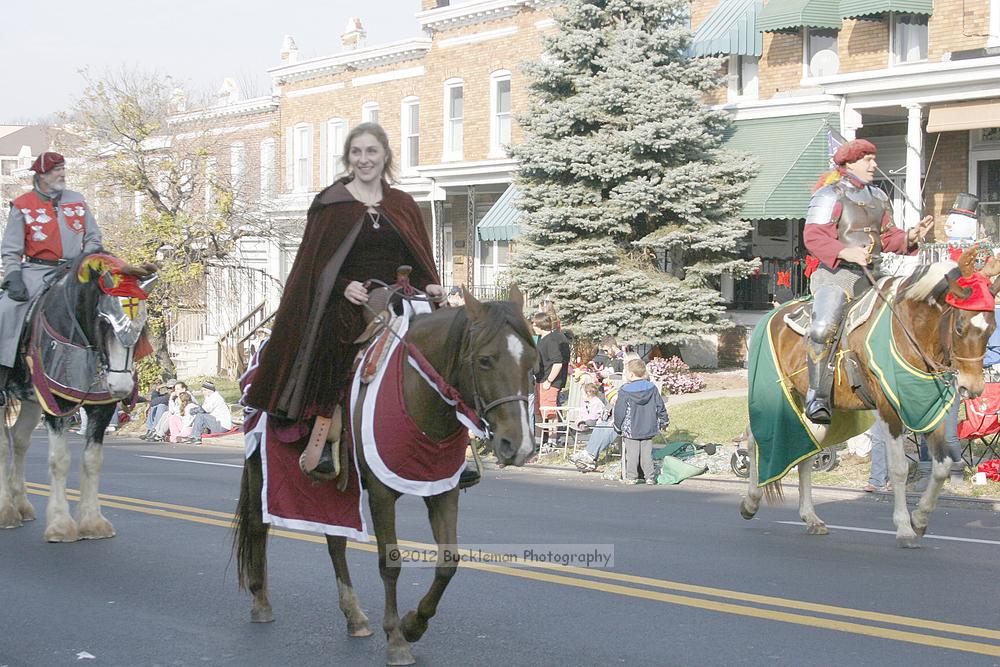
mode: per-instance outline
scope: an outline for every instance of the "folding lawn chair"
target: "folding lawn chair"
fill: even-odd
[[[963,459],[974,471],[983,460],[992,459],[1000,459],[1000,408],[1000,382],[990,382],[985,385],[984,392],[978,397],[964,400],[966,415],[965,419],[958,424],[958,438],[967,441],[962,452]],[[981,452],[976,459],[976,450],[981,448]]]

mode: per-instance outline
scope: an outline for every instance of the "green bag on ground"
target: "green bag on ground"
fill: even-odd
[[[694,442],[686,441],[671,441],[662,446],[652,449],[652,458],[655,460],[660,460],[668,456],[682,459],[691,457],[697,453],[697,447]]]
[[[700,467],[694,466],[672,456],[665,456],[662,460],[662,465],[656,484],[667,485],[677,484],[688,478],[704,474],[708,470],[708,466]]]

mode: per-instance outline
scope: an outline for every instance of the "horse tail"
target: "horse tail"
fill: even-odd
[[[233,553],[235,554],[237,581],[240,590],[246,590],[249,584],[251,564],[257,551],[255,541],[256,535],[252,523],[262,524],[260,501],[260,489],[259,484],[255,494],[251,482],[251,468],[255,465],[258,472],[255,478],[260,479],[261,460],[259,451],[245,461],[241,482],[240,494],[233,522]]]
[[[762,486],[765,501],[771,506],[782,505],[784,501],[783,489],[779,479]]]

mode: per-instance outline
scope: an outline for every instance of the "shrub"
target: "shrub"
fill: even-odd
[[[698,392],[704,387],[705,381],[700,375],[693,373],[685,362],[677,356],[667,358],[653,358],[647,364],[647,370],[651,380],[662,386],[662,391],[666,394],[677,394]]]

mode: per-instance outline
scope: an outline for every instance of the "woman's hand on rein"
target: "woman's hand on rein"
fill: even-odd
[[[360,305],[366,303],[368,300],[368,293],[363,284],[357,281],[352,281],[346,286],[344,293],[345,298],[354,305]]]

